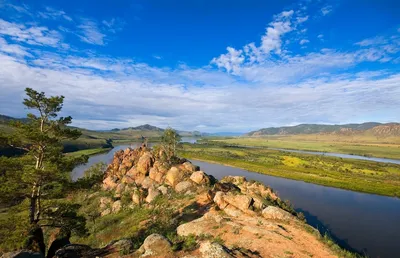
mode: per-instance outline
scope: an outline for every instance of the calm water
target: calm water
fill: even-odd
[[[328,231],[343,247],[367,254],[371,257],[400,257],[400,199],[369,194],[360,193],[328,187],[287,179],[259,174],[236,168],[193,160],[194,164],[200,166],[203,171],[214,176],[219,179],[227,175],[237,175],[260,181],[274,189],[282,199],[290,200],[296,209],[304,213],[309,223],[323,232]],[[82,176],[84,171],[92,165],[99,162],[110,163],[116,151],[130,147],[138,147],[140,143],[118,146],[107,153],[91,156],[87,164],[76,167],[71,173],[74,180]]]

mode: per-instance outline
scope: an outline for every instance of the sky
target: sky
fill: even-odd
[[[20,1],[0,0],[0,114],[23,118],[27,112],[22,103],[26,86],[44,92],[48,95],[64,95],[65,99],[62,115],[72,115],[74,126],[100,130],[136,126],[146,123],[164,128],[168,126],[181,130],[209,132],[244,132],[272,126],[287,126],[305,123],[339,124],[369,122],[400,122],[400,0],[303,0],[299,1],[235,0],[176,0],[172,1],[150,0],[137,1],[129,0],[100,1],[78,0],[60,1],[40,0]]]

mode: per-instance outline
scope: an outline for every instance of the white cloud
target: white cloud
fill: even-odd
[[[162,57],[158,55],[153,55],[154,58],[160,60],[162,59]]]
[[[385,37],[379,36],[381,37],[377,37],[365,39],[359,42],[355,43],[355,44],[363,47],[375,45],[380,45],[388,43],[388,39],[383,38]]]
[[[27,50],[26,48],[16,44],[8,44],[8,42],[2,38],[0,38],[0,51],[9,54],[19,56],[32,56]]]
[[[211,62],[216,64],[218,67],[222,67],[226,69],[228,73],[232,72],[234,74],[238,74],[240,65],[244,62],[244,58],[242,54],[243,50],[237,50],[231,47],[227,47],[228,54],[223,54],[217,58],[214,58]]]
[[[302,45],[309,43],[310,41],[306,39],[301,39],[303,40],[300,40],[299,44]]]
[[[67,21],[73,21],[73,19],[65,13],[65,12],[61,10],[57,10],[53,8],[49,7],[45,7],[46,11],[40,12],[38,12],[38,15],[43,18],[47,19],[51,19],[55,20],[61,18],[65,19]]]
[[[106,35],[100,31],[100,30],[96,22],[92,20],[88,19],[82,19],[82,23],[77,28],[81,30],[78,33],[80,39],[84,42],[89,43],[87,44],[101,45],[105,45],[105,39]]]
[[[322,15],[325,16],[331,12],[332,12],[333,9],[332,6],[328,6],[330,5],[323,7],[321,10]]]
[[[319,34],[317,37],[317,38],[321,39],[325,36],[323,34]]]
[[[302,23],[308,20],[309,16],[304,16],[306,17],[297,17],[297,23]]]
[[[20,24],[10,22],[0,19],[0,35],[7,36],[11,37],[13,40],[18,41],[24,42],[28,44],[37,45],[41,45],[50,46],[54,47],[59,45],[62,41],[62,37],[60,33],[56,31],[47,29],[47,27],[30,25],[32,26],[27,26]]]

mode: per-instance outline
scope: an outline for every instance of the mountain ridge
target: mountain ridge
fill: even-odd
[[[388,123],[368,122],[358,124],[356,123],[338,125],[316,124],[301,124],[294,126],[270,127],[266,128],[262,128],[258,130],[252,131],[244,135],[253,136],[276,135],[284,135],[307,134],[343,134],[348,135],[360,133],[370,133],[375,135],[386,136],[400,136],[400,123]]]

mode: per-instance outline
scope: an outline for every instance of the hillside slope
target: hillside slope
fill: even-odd
[[[400,136],[400,123],[392,123],[384,124],[373,122],[367,122],[369,123],[355,124],[332,125],[316,124],[302,124],[294,126],[276,127],[265,128],[250,132],[245,135],[248,136],[253,136],[276,135],[287,135],[310,134],[341,134],[345,135],[370,134],[384,137],[395,136]]]

